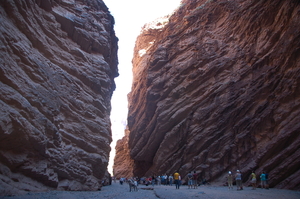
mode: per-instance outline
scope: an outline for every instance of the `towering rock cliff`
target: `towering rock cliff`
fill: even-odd
[[[196,170],[199,174],[199,181],[202,177],[214,182],[223,182],[228,171],[242,170],[245,182],[253,169],[259,174],[263,171],[269,172],[271,187],[295,189],[300,189],[300,81],[300,8],[299,1],[288,0],[284,1],[263,0],[253,1],[240,0],[230,1],[198,0],[183,0],[177,11],[168,19],[146,25],[137,39],[133,62],[134,79],[131,93],[129,95],[129,105],[128,126],[130,131],[128,145],[130,152],[130,157],[134,162],[133,175],[171,174],[177,169],[183,177],[190,171]]]
[[[132,177],[133,175],[133,167],[134,163],[132,159],[128,157],[130,157],[130,151],[128,147],[128,136],[130,132],[127,128],[125,131],[125,136],[121,139],[117,141],[116,148],[116,154],[119,154],[114,158],[113,173],[116,178],[127,177]]]
[[[49,189],[82,190],[98,190],[101,186],[101,182],[107,171],[111,139],[110,121],[109,117],[111,108],[110,101],[115,86],[114,79],[118,74],[117,67],[117,40],[113,28],[114,21],[103,1],[99,0],[28,0],[24,1],[14,0],[0,0],[0,35],[1,41],[0,58],[0,107],[0,194],[15,194],[20,190],[32,190],[36,191]]]

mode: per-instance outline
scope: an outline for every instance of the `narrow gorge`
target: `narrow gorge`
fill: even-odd
[[[200,178],[222,186],[228,171],[241,170],[246,184],[252,169],[258,174],[264,171],[268,172],[270,187],[300,190],[300,1],[260,0],[255,1],[237,0],[182,0],[181,4],[172,14],[145,25],[136,41],[133,58],[133,76],[132,89],[128,96],[128,124],[122,139],[117,142],[113,176],[118,177],[145,176],[171,174],[178,170],[183,177],[190,171],[197,171]],[[68,191],[99,191],[103,185],[109,184],[110,176],[107,169],[111,148],[112,137],[110,116],[112,95],[116,87],[114,79],[118,76],[118,39],[114,30],[115,21],[104,1],[100,0],[0,0],[0,58],[0,196],[55,190]]]
[[[117,143],[114,170],[115,177],[146,176],[172,174],[178,170],[183,177],[190,171],[197,171],[200,178],[223,185],[226,180],[225,175],[229,171],[241,170],[244,177],[243,181],[247,183],[252,170],[259,174],[266,170],[270,177],[269,181],[270,187],[300,190],[300,30],[300,2],[295,0],[280,1],[267,0],[247,1],[243,0],[227,1],[205,0],[183,0],[180,7],[171,15],[145,25],[136,41],[133,60],[133,78],[132,90],[129,96],[128,130],[124,138]]]
[[[113,29],[114,20],[103,1],[85,0],[0,0],[0,35],[1,41],[0,94],[1,98],[0,131],[0,195],[18,194],[27,191],[66,190],[100,190],[103,181],[108,182],[109,175],[107,169],[112,138],[110,116],[111,107],[110,100],[115,87],[114,79],[118,74],[117,44],[118,40]]]

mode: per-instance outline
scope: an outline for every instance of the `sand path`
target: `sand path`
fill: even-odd
[[[110,186],[103,187],[101,191],[88,191],[84,192],[66,191],[56,191],[37,193],[30,192],[25,195],[20,196],[6,197],[0,197],[2,199],[103,199],[171,199],[186,199],[190,198],[213,199],[282,199],[300,199],[300,191],[296,191],[275,189],[263,189],[257,188],[256,190],[252,190],[251,187],[246,187],[241,191],[234,190],[230,190],[226,187],[210,185],[206,186],[201,186],[196,189],[190,189],[186,186],[181,186],[180,189],[175,189],[175,186],[149,186],[139,185],[139,189],[138,192],[129,192],[129,187],[127,184],[121,185],[118,183],[114,183]],[[153,190],[145,190],[145,189],[153,188]]]

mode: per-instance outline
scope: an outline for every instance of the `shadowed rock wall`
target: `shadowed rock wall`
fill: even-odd
[[[98,190],[101,186],[101,181],[107,171],[111,140],[110,119],[109,119],[111,107],[110,100],[115,87],[114,78],[118,76],[117,65],[117,40],[113,28],[114,21],[103,1],[81,0],[72,1],[66,0],[28,0],[24,1],[14,0],[1,0],[0,5],[0,36],[1,40],[0,59],[0,94],[1,98],[0,103],[1,110],[0,117],[0,194],[16,194],[19,190],[36,191],[51,189],[80,190]]]
[[[178,170],[184,178],[189,171],[195,170],[200,173],[199,180],[203,178],[220,183],[226,182],[225,174],[229,171],[241,170],[246,183],[252,170],[259,174],[264,170],[270,174],[270,186],[278,188],[300,189],[299,165],[300,161],[300,31],[300,8],[299,1],[277,1],[269,0],[247,1],[242,0],[228,1],[197,0],[193,1],[184,0],[176,12],[169,18],[169,22],[162,20],[146,25],[137,39],[133,61],[133,69],[134,77],[132,90],[128,97],[129,101],[128,127],[130,131],[128,145],[134,165],[133,170],[134,175],[171,174]]]

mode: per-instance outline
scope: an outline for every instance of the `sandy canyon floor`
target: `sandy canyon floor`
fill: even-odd
[[[158,199],[182,199],[186,198],[223,199],[239,199],[243,198],[252,199],[300,199],[300,191],[296,191],[275,189],[262,189],[258,188],[254,190],[250,187],[244,187],[244,190],[238,192],[234,186],[234,190],[230,190],[226,187],[210,185],[206,186],[201,186],[196,189],[190,189],[186,186],[181,186],[180,189],[175,189],[175,186],[151,186],[139,185],[138,188],[139,188],[137,192],[129,192],[129,186],[126,184],[122,185],[113,182],[111,186],[107,186],[103,187],[101,191],[93,192],[86,192],[64,191],[56,191],[37,193],[30,192],[25,195],[20,196],[0,197],[2,199],[97,199],[101,198],[110,199]]]

